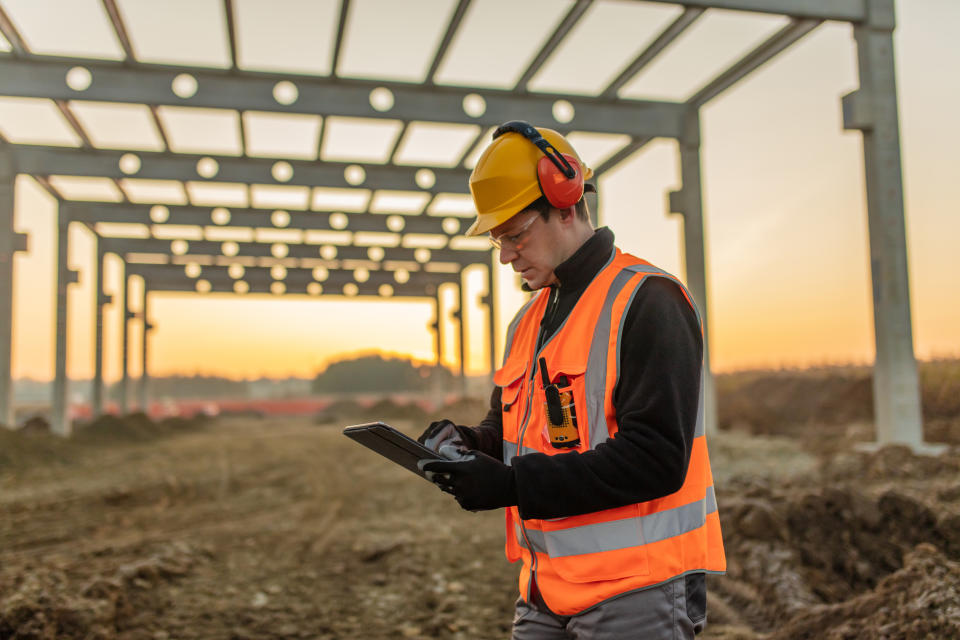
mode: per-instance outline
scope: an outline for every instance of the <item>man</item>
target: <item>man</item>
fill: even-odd
[[[703,427],[702,404],[702,331],[693,300],[678,280],[647,262],[616,249],[610,229],[593,230],[582,195],[592,174],[560,133],[513,121],[500,127],[471,174],[470,185],[478,216],[468,235],[488,233],[503,262],[519,273],[525,289],[537,292],[515,317],[508,330],[503,366],[495,372],[490,412],[478,427],[465,427],[443,420],[432,424],[419,439],[452,459],[422,465],[433,481],[469,511],[506,508],[506,557],[523,563],[512,637],[518,640],[560,638],[691,638],[704,627],[706,616],[705,574],[725,571],[725,560]]]

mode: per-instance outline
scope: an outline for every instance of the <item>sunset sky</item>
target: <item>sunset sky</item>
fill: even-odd
[[[702,109],[702,148],[712,360],[715,371],[872,361],[874,346],[861,135],[842,130],[840,97],[857,87],[855,47],[849,25],[825,24]],[[345,354],[378,350],[433,361],[432,303],[325,298],[151,293],[151,375],[202,374],[235,378],[312,376],[329,361]],[[960,3],[953,0],[899,0],[896,46],[914,342],[918,357],[960,356],[960,166],[956,160],[960,131],[955,114],[960,94]],[[600,179],[600,222],[613,228],[620,247],[682,276],[680,220],[665,213],[667,192],[680,186],[675,142],[658,139]],[[31,179],[17,179],[15,229],[30,235],[30,252],[15,257],[14,376],[48,380],[53,375],[53,288],[55,201]],[[681,99],[784,23],[784,18],[725,13],[682,36],[662,59],[625,87],[626,96]],[[588,91],[617,68],[613,53],[628,61],[644,43],[628,14],[662,25],[680,12],[670,5],[599,1],[575,33],[577,47],[559,51],[530,86],[550,91],[574,78]],[[382,2],[356,0],[354,21],[373,21],[367,32],[357,27],[354,44],[341,59],[341,74],[363,75],[388,64],[387,75],[396,79],[417,66],[402,55],[389,55],[364,33],[380,30],[394,34],[430,14],[442,25],[456,1]],[[92,289],[89,274],[92,246],[88,230],[71,228],[71,263],[80,270],[80,283],[70,288],[69,376],[83,379],[93,375]],[[493,48],[483,65],[459,55],[456,42],[438,80],[462,78],[493,86],[512,82],[541,42],[506,25],[503,38],[532,39],[526,58],[511,60]],[[472,303],[466,319],[474,340],[467,361],[470,373],[486,373],[485,312]],[[504,326],[524,299],[508,269],[501,269],[497,345],[501,344]],[[107,310],[106,377],[119,376],[119,310],[112,304]],[[549,32],[571,3],[543,0],[522,4]],[[571,138],[587,161],[605,154],[602,138],[575,135]],[[31,18],[33,0],[0,0],[14,22]],[[152,24],[156,39],[177,24],[175,9],[206,4],[183,1],[172,2],[169,22]],[[478,11],[472,19],[488,33],[501,28],[495,13]],[[0,133],[11,139],[13,111],[0,100]],[[131,21],[146,1],[119,2]],[[258,16],[256,1],[234,2],[250,18]],[[108,291],[119,285],[116,260],[106,275]],[[470,277],[472,298],[484,287],[479,274]],[[445,349],[448,365],[456,360],[452,338]],[[287,46],[283,33],[275,33],[274,48]],[[73,20],[63,30],[95,27]],[[299,2],[271,2],[276,11]],[[517,2],[491,2],[490,6],[517,7]],[[131,323],[133,344],[139,344],[136,323]],[[333,3],[311,3],[319,13]],[[448,310],[455,306],[449,290],[445,298]],[[307,46],[291,36],[289,47]],[[270,47],[260,59],[269,64]]]

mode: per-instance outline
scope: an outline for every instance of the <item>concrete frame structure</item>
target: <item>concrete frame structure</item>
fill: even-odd
[[[683,217],[686,281],[700,308],[708,339],[708,307],[700,149],[699,108],[827,20],[845,21],[854,25],[861,87],[843,99],[844,126],[863,133],[876,342],[874,397],[878,444],[901,443],[923,448],[919,392],[912,338],[892,32],[895,26],[893,0],[651,0],[685,9],[595,97],[531,93],[526,85],[587,11],[592,0],[575,1],[512,89],[438,86],[433,79],[472,0],[459,0],[424,81],[418,85],[336,77],[346,19],[342,9],[334,48],[333,73],[327,78],[245,72],[238,68],[235,28],[229,0],[225,1],[232,66],[228,71],[137,63],[129,37],[112,0],[104,2],[127,59],[122,64],[32,55],[10,20],[0,12],[0,29],[13,50],[0,56],[0,81],[4,94],[53,99],[84,143],[79,150],[11,145],[0,147],[0,308],[10,309],[12,256],[21,246],[12,230],[13,178],[16,173],[30,173],[57,195],[44,179],[49,175],[107,176],[115,181],[130,175],[155,179],[198,180],[195,155],[137,152],[138,170],[132,173],[121,171],[121,152],[94,150],[66,101],[79,99],[147,104],[166,143],[156,108],[171,105],[400,119],[405,130],[413,120],[492,126],[516,118],[550,124],[563,131],[627,133],[632,140],[594,170],[599,177],[658,136],[678,140],[682,187],[669,196],[669,210]],[[791,22],[682,103],[622,99],[617,92],[710,9],[727,9],[789,16]],[[64,202],[60,197],[56,371],[54,426],[59,433],[68,433],[63,412],[65,397],[65,290],[72,278],[65,264],[66,228],[72,219],[95,231],[101,221],[148,221],[142,206]],[[426,188],[417,182],[417,170],[393,164],[366,166],[366,185],[374,187],[464,193],[467,173],[460,162],[455,169],[432,169],[433,183]],[[272,160],[217,157],[217,181],[274,184]],[[334,162],[289,162],[292,175],[283,184],[349,187],[345,167]],[[0,420],[10,421],[10,312],[0,313]],[[495,294],[489,253],[484,260],[465,251],[459,265],[487,264],[489,277],[487,299],[492,334]],[[329,213],[294,215],[299,228],[330,229]],[[90,86],[76,91],[63,82],[68,70],[80,66],[91,75]],[[156,281],[151,274],[145,284],[149,291],[190,288],[190,278]],[[124,296],[123,406],[126,410],[129,302]],[[716,430],[716,415],[707,350],[707,430]],[[172,218],[183,224],[207,215],[197,207],[174,208]],[[382,216],[350,215],[350,229],[384,225]],[[295,84],[297,99],[280,104],[273,96],[278,83]],[[191,95],[176,95],[171,88],[176,78],[186,75],[197,82]],[[101,314],[105,298],[98,292],[97,384],[101,384]],[[373,90],[387,90],[393,99],[390,109],[376,109],[370,96]],[[558,101],[565,101],[577,115],[567,123],[555,120],[553,111]],[[439,299],[435,297],[437,356],[441,361],[443,319]],[[422,226],[425,233],[437,233],[436,220],[405,215],[406,222]],[[114,241],[100,236],[99,265]],[[484,109],[469,114],[466,101],[480,97]],[[264,212],[234,212],[238,218],[251,223]],[[463,367],[465,334],[461,317],[460,363]],[[194,249],[216,250],[201,243],[191,243]],[[252,243],[244,252],[263,251]],[[491,364],[496,350],[491,334]]]

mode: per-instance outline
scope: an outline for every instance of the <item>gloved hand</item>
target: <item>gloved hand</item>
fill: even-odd
[[[427,473],[429,478],[444,491],[452,494],[463,509],[471,511],[487,510],[516,505],[517,501],[515,479],[512,468],[498,460],[476,450],[468,450],[460,460],[421,460],[418,464],[421,470]]]
[[[430,423],[428,427],[418,438],[418,442],[435,451],[439,451],[441,446],[448,445],[453,445],[458,446],[470,443],[465,441],[464,433],[465,427],[459,427],[449,420],[444,419]]]

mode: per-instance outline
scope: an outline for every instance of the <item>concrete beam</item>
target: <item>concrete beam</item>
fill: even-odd
[[[102,237],[103,248],[109,252],[124,256],[134,253],[149,254],[170,254],[172,240]],[[482,250],[429,249],[429,262],[448,262],[466,265],[489,262],[490,251]],[[211,241],[188,241],[185,255],[223,256],[223,243]],[[370,261],[368,247],[323,245],[334,247],[335,253],[328,260],[355,260]],[[272,258],[272,243],[238,242],[239,256]],[[321,259],[321,246],[309,244],[287,244],[287,258],[300,258]],[[416,261],[418,249],[399,247],[385,247],[382,261]]]
[[[706,9],[713,8],[784,15],[800,18],[810,18],[856,22],[863,22],[866,18],[865,0],[643,0],[654,2],[681,5],[685,7]]]
[[[364,213],[346,213],[346,227],[331,225],[331,211],[302,211],[286,210],[289,216],[289,223],[283,228],[310,230],[340,230],[370,232],[396,233],[397,219],[391,220],[391,215]],[[151,205],[120,203],[91,203],[72,201],[65,201],[60,205],[72,221],[94,224],[100,222],[154,225],[150,215]],[[451,222],[441,217],[425,215],[398,215],[402,225],[401,233],[433,234],[451,237],[465,231],[472,220],[464,218],[450,217]],[[214,226],[211,216],[214,207],[202,207],[165,205],[169,215],[164,224],[171,225]],[[274,227],[271,217],[275,209],[234,208],[229,206],[231,227],[267,228]]]
[[[37,58],[21,59],[0,55],[0,83],[6,95],[67,100],[83,100],[296,113],[479,125],[485,128],[521,117],[530,121],[584,132],[621,133],[638,136],[677,137],[681,131],[682,105],[663,101],[613,100],[563,94],[518,94],[510,90],[481,87],[443,87],[393,82],[311,77],[289,74],[222,71],[189,67],[168,67],[140,64],[122,66],[83,59],[42,60]],[[67,71],[81,65],[91,73],[92,83],[83,91],[72,90],[65,82]],[[197,82],[196,92],[186,97],[177,96],[172,89],[174,79],[181,74],[191,75]],[[274,88],[280,81],[296,85],[297,99],[291,104],[280,104],[274,97]],[[389,89],[393,98],[393,106],[383,112],[371,105],[371,91],[381,88]],[[575,115],[572,121],[560,123],[553,118],[554,103],[561,99],[572,103]],[[483,113],[473,116],[464,111],[464,100],[473,93],[482,96],[485,106]]]
[[[242,157],[210,156],[217,162],[217,173],[208,179],[198,174],[198,161],[204,155],[136,151],[132,152],[25,145],[9,145],[16,156],[20,172],[35,175],[91,176],[118,179],[127,178],[205,182],[219,182],[284,186],[391,189],[430,192],[469,193],[468,181],[470,172],[463,169],[431,168],[436,180],[429,189],[422,189],[417,183],[418,167],[332,162],[284,160]],[[347,181],[346,168],[355,165],[361,166],[366,174],[363,184],[354,185]],[[138,157],[140,164],[138,171],[127,173],[121,170],[121,157],[132,154]],[[272,176],[277,162],[287,162],[292,170],[289,180],[279,181]]]

